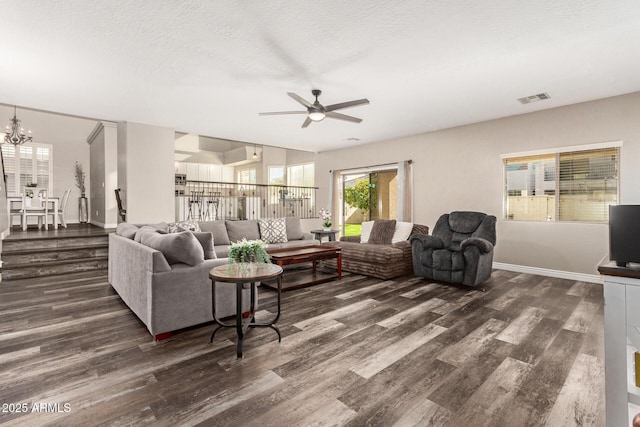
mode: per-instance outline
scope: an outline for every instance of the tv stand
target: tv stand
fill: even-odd
[[[632,263],[627,267],[619,266],[617,262],[612,261],[599,266],[598,270],[603,277],[604,281],[603,287],[605,304],[604,309],[605,377],[605,388],[606,426],[631,426],[631,421],[640,411],[640,367],[636,360],[640,355],[640,292],[640,265]]]

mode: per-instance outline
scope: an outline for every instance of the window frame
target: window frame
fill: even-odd
[[[32,148],[31,167],[31,182],[33,182],[33,178],[35,177],[37,183],[38,171],[38,158],[37,153],[38,149],[44,149],[48,150],[48,169],[47,173],[48,185],[47,190],[51,193],[53,189],[53,144],[37,143],[30,142],[22,145],[14,146],[14,172],[12,172],[14,176],[14,185],[18,187],[13,189],[11,193],[5,178],[5,181],[7,195],[12,196],[18,196],[22,194],[22,190],[20,187],[19,189],[22,170],[20,151],[20,147],[28,147]],[[3,154],[5,170],[5,174],[8,175],[6,170],[7,166],[7,157]]]
[[[616,188],[615,203],[610,204],[620,204],[620,174],[621,156],[623,141],[611,141],[606,142],[564,147],[522,152],[503,154],[501,155],[502,179],[503,187],[502,191],[503,201],[503,210],[502,219],[511,222],[542,222],[565,223],[589,223],[602,224],[608,222],[608,217],[601,220],[589,220],[561,219],[561,176],[562,172],[561,161],[563,155],[574,155],[581,152],[616,149]],[[512,159],[531,157],[546,157],[554,157],[555,166],[554,199],[554,210],[553,219],[519,219],[509,218],[509,192],[514,190],[509,190],[507,179],[507,160]],[[543,174],[546,182],[547,171],[545,170]]]
[[[288,165],[286,169],[286,185],[290,187],[315,187],[315,162],[306,162],[303,163]],[[294,175],[292,168],[301,167],[302,183],[292,183],[292,179]],[[312,169],[310,172],[310,183],[306,182],[305,169],[309,168],[310,166]]]

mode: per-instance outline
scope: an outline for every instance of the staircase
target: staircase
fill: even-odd
[[[72,273],[99,270],[108,270],[108,235],[105,231],[97,228],[101,232],[95,233],[69,233],[65,230],[61,232],[34,232],[32,237],[25,233],[15,239],[10,236],[2,242],[2,281],[9,280],[68,274]]]

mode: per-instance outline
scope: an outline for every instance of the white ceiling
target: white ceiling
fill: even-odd
[[[124,120],[170,127],[182,132],[311,151],[320,151],[393,138],[596,99],[640,90],[640,0],[417,0],[229,1],[71,0],[44,1],[2,0],[2,24],[0,28],[0,103],[114,121]],[[360,124],[327,119],[301,130],[304,115],[258,116],[259,112],[299,109],[300,105],[286,95],[290,90],[311,101],[313,87],[323,91],[320,101],[325,105],[367,97],[371,104],[340,111],[364,119]],[[547,91],[552,99],[522,106],[515,99]]]

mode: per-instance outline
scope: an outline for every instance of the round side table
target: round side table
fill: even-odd
[[[211,335],[210,342],[212,342],[217,331],[223,327],[236,328],[237,336],[237,357],[242,359],[242,350],[244,339],[250,327],[269,327],[275,330],[278,335],[278,341],[281,342],[281,335],[279,330],[275,325],[280,316],[281,294],[281,284],[283,269],[278,265],[267,263],[248,263],[217,266],[210,270],[209,277],[212,282],[212,303],[213,317],[218,326]],[[277,281],[277,315],[269,322],[256,323],[255,318],[256,282],[275,278]],[[236,284],[236,320],[235,324],[224,323],[216,317],[215,308],[215,285],[216,281],[225,284]],[[243,318],[242,307],[242,291],[246,288],[250,288],[250,308],[248,317]]]

